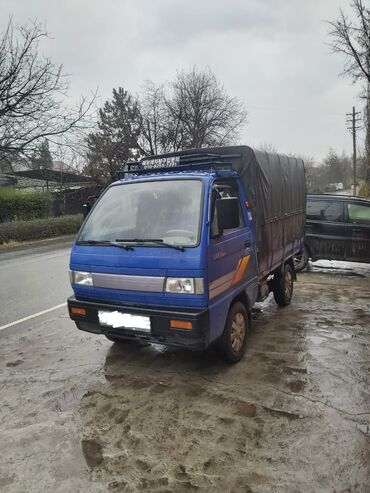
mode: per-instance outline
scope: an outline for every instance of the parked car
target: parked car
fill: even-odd
[[[341,195],[318,194],[307,196],[306,221],[306,231],[303,251],[295,259],[295,271],[301,271],[307,266],[309,259],[315,261],[320,259],[337,260],[370,263],[370,200],[356,197]]]

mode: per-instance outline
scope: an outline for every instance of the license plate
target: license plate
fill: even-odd
[[[150,332],[151,330],[150,318],[148,317],[124,313],[117,311],[98,311],[99,321],[101,325],[110,327],[115,328],[124,328],[137,331],[144,332]]]

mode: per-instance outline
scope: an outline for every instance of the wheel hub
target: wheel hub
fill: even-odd
[[[246,326],[244,316],[240,313],[236,313],[233,319],[231,327],[231,346],[234,351],[237,352],[240,350],[243,345],[246,333]]]
[[[291,298],[290,297],[292,293],[292,275],[290,271],[291,270],[287,270],[285,274],[285,280],[284,291],[287,298]]]

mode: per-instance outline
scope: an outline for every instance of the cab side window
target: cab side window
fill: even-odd
[[[307,209],[306,213],[307,219],[319,221],[338,222],[343,222],[343,206],[342,202],[338,201],[309,201],[307,204]]]
[[[221,234],[227,234],[231,232],[241,228],[245,226],[244,220],[241,209],[239,197],[237,191],[229,184],[216,184],[212,191],[212,208],[211,237],[216,237]],[[239,211],[239,225],[237,228],[225,229],[221,232],[219,228],[217,217],[217,204],[218,200],[227,200],[231,198],[237,199],[238,203]]]
[[[359,224],[365,224],[370,225],[370,207],[365,205],[355,204],[348,204],[348,218],[349,222]]]

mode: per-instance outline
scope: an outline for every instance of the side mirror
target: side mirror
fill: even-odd
[[[239,199],[235,197],[229,198],[216,199],[217,220],[219,232],[227,229],[234,229],[240,227],[239,208]]]
[[[87,199],[87,201],[84,205],[83,203],[83,208],[82,212],[83,214],[83,218],[85,219],[89,213],[95,202],[99,196],[100,195],[95,195],[93,196],[89,196]]]
[[[87,203],[86,203],[81,207],[83,207],[82,212],[84,220],[85,219],[90,211],[92,207],[92,205]]]

